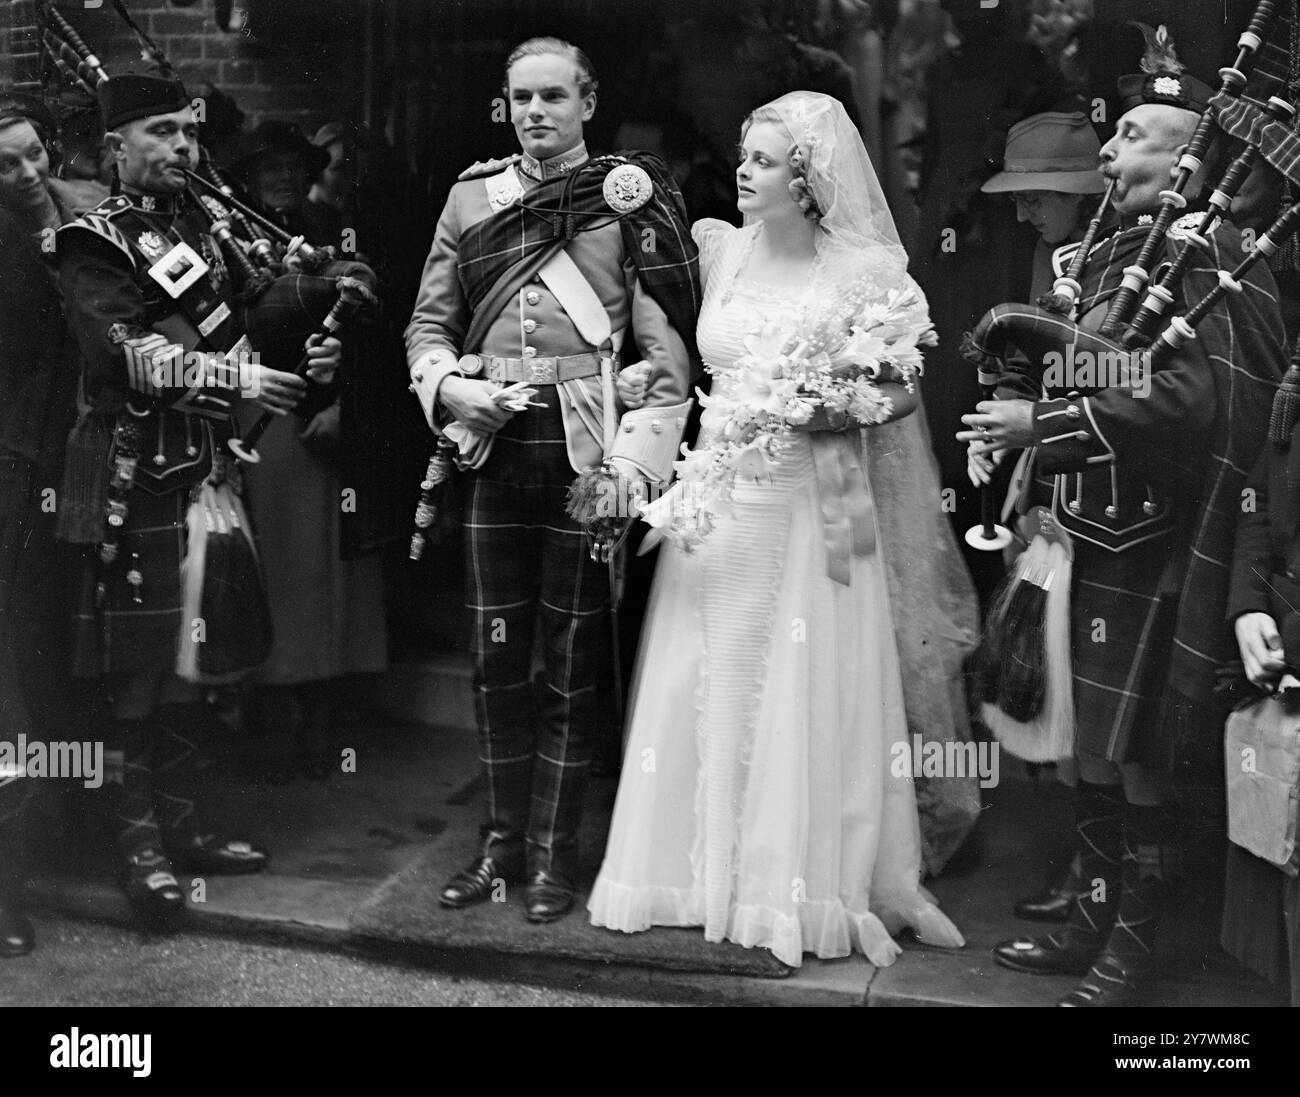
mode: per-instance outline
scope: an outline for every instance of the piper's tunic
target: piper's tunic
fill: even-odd
[[[1206,758],[1214,751],[1208,701],[1216,666],[1232,658],[1232,635],[1223,625],[1233,524],[1244,481],[1265,434],[1270,400],[1285,359],[1276,288],[1266,265],[1260,262],[1243,280],[1243,293],[1227,295],[1197,329],[1197,339],[1170,357],[1145,387],[1130,388],[1117,377],[1082,373],[1088,362],[1066,358],[1061,374],[1043,391],[1037,375],[1015,367],[1002,379],[999,396],[1032,399],[1037,474],[1031,502],[1049,506],[1075,542],[1071,621],[1077,752],[1110,760],[1170,767],[1177,748],[1195,738]],[[1096,245],[1086,270],[1080,307],[1083,327],[1097,329],[1148,228],[1135,224]],[[1212,235],[1210,253],[1197,246],[1173,311],[1180,314],[1217,284],[1217,271],[1236,267],[1243,255],[1239,231],[1225,224]],[[1195,246],[1174,237],[1169,250]]]

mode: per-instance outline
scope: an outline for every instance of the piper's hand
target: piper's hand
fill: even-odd
[[[295,374],[273,369],[257,362],[248,372],[245,386],[241,393],[244,398],[253,400],[266,411],[276,415],[287,415],[301,401],[307,390],[306,379]]]
[[[615,381],[619,399],[627,410],[639,408],[644,404],[651,364],[643,361],[627,367],[616,374]]]
[[[1262,689],[1270,689],[1286,667],[1282,643],[1274,619],[1265,612],[1250,612],[1237,617],[1234,623],[1235,633],[1247,677],[1252,684]]]
[[[976,447],[972,443],[968,448],[968,476],[974,486],[978,488],[985,486],[991,481],[994,471],[1001,463],[1007,451],[1003,450],[998,450],[988,455],[976,451]]]
[[[468,428],[486,433],[494,433],[513,417],[514,412],[503,408],[493,399],[492,394],[498,388],[494,382],[449,375],[443,379],[438,390],[438,399],[451,416]]]
[[[978,403],[974,412],[961,416],[962,422],[972,429],[957,432],[956,438],[969,444],[968,453],[983,455],[1003,450],[1024,448],[1033,444],[1033,404],[1028,400],[1014,399],[1010,400],[986,400]]]
[[[333,381],[334,374],[341,362],[342,344],[338,338],[331,336],[325,336],[318,332],[310,336],[304,348],[310,360],[306,376],[318,384],[327,385]]]

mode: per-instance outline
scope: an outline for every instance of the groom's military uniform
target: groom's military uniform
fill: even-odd
[[[635,154],[592,162],[582,145],[544,162],[523,155],[453,185],[439,222],[406,338],[412,385],[432,430],[447,425],[437,401],[439,386],[451,373],[535,388],[534,406],[516,414],[495,434],[463,442],[457,464],[465,471],[466,598],[472,613],[473,688],[487,791],[482,854],[512,876],[526,847],[530,884],[543,872],[572,885],[586,768],[597,714],[597,686],[601,660],[608,658],[609,581],[604,568],[592,562],[583,529],[565,512],[566,494],[576,475],[607,461],[630,479],[669,480],[687,415],[698,285],[695,255],[676,188],[656,160]],[[650,363],[645,406],[618,416],[611,379],[625,360]],[[545,669],[536,700],[533,679],[535,639],[540,641]],[[445,905],[465,905],[444,893]]]

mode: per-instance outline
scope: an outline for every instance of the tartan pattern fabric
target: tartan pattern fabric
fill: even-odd
[[[1148,478],[1173,492],[1181,516],[1177,529],[1168,537],[1118,553],[1096,552],[1080,545],[1074,568],[1075,592],[1070,609],[1074,639],[1077,728],[1080,749],[1115,760],[1167,766],[1208,708],[1217,668],[1235,656],[1235,642],[1225,620],[1232,546],[1243,486],[1266,436],[1271,401],[1286,358],[1276,287],[1265,264],[1259,263],[1242,279],[1246,292],[1226,296],[1197,328],[1197,341],[1183,353],[1196,355],[1197,367],[1212,372],[1215,412],[1208,438],[1186,431],[1178,396],[1155,375],[1147,399],[1090,400],[1091,411],[1116,456],[1116,474]],[[1094,248],[1083,279],[1079,315],[1102,314],[1149,231],[1144,225],[1121,230]],[[1219,269],[1233,270],[1243,256],[1236,232],[1228,227],[1212,234],[1210,254],[1197,249],[1180,290],[1179,314],[1216,286]],[[1098,617],[1105,623],[1107,642],[1097,644],[1092,635]],[[1163,258],[1189,243],[1170,239]],[[1051,499],[1040,481],[1038,502]]]
[[[1219,93],[1211,103],[1219,110],[1217,116],[1220,127],[1231,136],[1250,143],[1259,148],[1264,159],[1275,168],[1294,182],[1300,182],[1300,136],[1279,121],[1273,120],[1256,104],[1246,99]]]
[[[138,490],[131,492],[129,517],[121,537],[118,559],[110,565],[103,565],[96,554],[88,557],[83,573],[80,599],[75,618],[76,628],[72,672],[79,677],[94,677],[107,673],[127,673],[175,666],[182,613],[181,566],[188,544],[186,521],[189,492],[180,490],[157,496]],[[143,580],[140,590],[141,604],[136,605],[127,576],[137,553]],[[102,580],[106,586],[102,604],[98,604],[97,585]]]
[[[609,223],[616,216],[604,202],[602,188],[605,175],[616,163],[631,162],[646,170],[655,186],[649,204],[620,220],[625,252],[634,261],[641,284],[664,312],[695,358],[695,323],[701,303],[697,250],[687,224],[684,200],[662,161],[648,153],[628,152],[618,157],[599,157],[588,161],[572,174],[542,183],[529,191],[525,201],[506,208],[466,229],[459,240],[457,270],[470,310],[477,314],[484,299],[504,278],[518,284],[541,268],[548,258],[589,221],[592,227]],[[463,351],[476,350],[473,337],[467,337]]]
[[[586,537],[563,509],[571,477],[556,387],[542,386],[536,399],[548,405],[514,416],[497,434],[493,452],[480,470],[467,475],[465,494],[466,585],[472,620],[473,683],[481,758],[487,782],[485,836],[489,844],[516,850],[526,838],[530,871],[545,867],[572,876],[576,867],[576,840],[591,745],[597,722],[597,684],[608,631],[608,581],[604,569],[590,560]],[[539,628],[544,665],[541,697],[534,698],[532,678],[534,644]]]

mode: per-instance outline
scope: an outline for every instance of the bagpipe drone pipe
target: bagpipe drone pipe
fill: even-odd
[[[993,307],[963,340],[961,355],[977,368],[983,397],[992,400],[1010,354],[1025,356],[1041,382],[1048,364],[1073,359],[1110,364],[1098,375],[1150,381],[1179,349],[1196,338],[1196,327],[1227,294],[1242,293],[1242,278],[1255,264],[1273,256],[1300,225],[1300,201],[1284,210],[1233,269],[1218,271],[1217,284],[1183,313],[1166,318],[1195,249],[1202,258],[1210,252],[1207,241],[1260,160],[1300,184],[1300,138],[1289,129],[1296,113],[1286,99],[1292,16],[1281,16],[1279,0],[1262,0],[1239,40],[1235,64],[1220,70],[1222,86],[1202,115],[1134,263],[1123,270],[1123,281],[1110,300],[1101,331],[1086,330],[1075,321],[1083,273],[1115,187],[1111,183],[1066,273],[1036,305],[1009,303]],[[973,665],[982,719],[1012,753],[1034,763],[1070,756],[1073,741],[1069,604],[1072,558],[1071,541],[1047,508],[1034,507],[1018,518],[1018,533],[1026,545],[993,597]],[[1154,285],[1150,274],[1165,256],[1169,228],[1188,205],[1183,192],[1199,172],[1217,132],[1239,143],[1194,230],[1181,232],[1185,242]],[[981,523],[966,534],[967,543],[982,550],[1001,550],[1013,541],[1012,531],[998,524],[992,487],[981,487]],[[1300,383],[1293,400],[1300,406]]]

